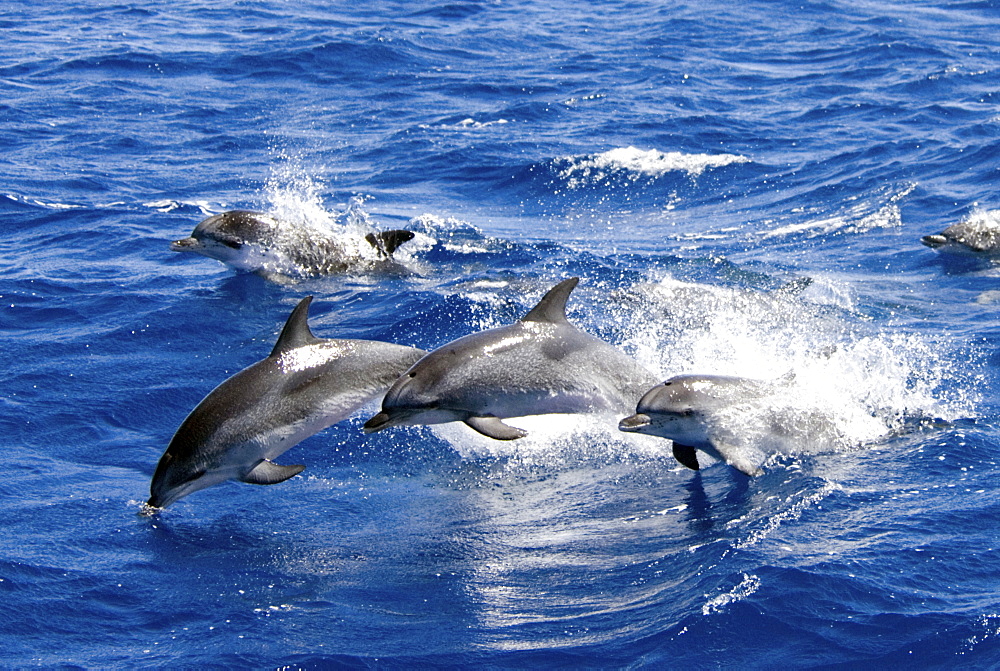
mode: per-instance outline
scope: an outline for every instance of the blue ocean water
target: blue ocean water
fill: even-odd
[[[408,666],[752,668],[986,668],[1000,666],[1000,439],[998,265],[937,255],[918,240],[970,216],[1000,221],[1000,10],[994,2],[531,2],[316,2],[30,3],[14,0],[0,6],[1,296],[5,369],[0,459],[0,591],[4,599],[0,662],[3,667],[263,667]],[[720,464],[695,473],[676,464],[665,441],[634,439],[591,417],[528,419],[529,438],[500,444],[445,425],[362,434],[366,411],[293,447],[282,462],[307,464],[304,474],[272,488],[230,482],[196,493],[152,517],[138,515],[157,460],[182,419],[217,383],[268,354],[288,313],[302,296],[315,295],[311,323],[318,336],[379,339],[427,348],[522,316],[548,288],[570,275],[583,278],[568,305],[573,323],[627,351],[659,375],[714,373],[797,380],[804,405],[828,412],[855,447],[818,452],[805,445],[751,480]],[[271,281],[168,249],[206,215],[236,208],[263,209],[291,222],[335,230],[405,228],[419,234],[399,252],[404,271]]]

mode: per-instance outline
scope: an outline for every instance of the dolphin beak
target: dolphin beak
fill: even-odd
[[[176,252],[197,251],[202,245],[198,239],[191,237],[182,239],[171,242],[170,247],[171,250]]]
[[[162,502],[158,496],[151,496],[148,501],[144,504],[141,512],[151,514],[166,507]]]
[[[391,425],[392,419],[386,412],[381,412],[370,418],[363,426],[363,431],[366,433],[374,433]]]
[[[638,432],[642,429],[650,425],[651,419],[647,414],[638,413],[620,420],[619,429],[625,432]]]
[[[936,235],[929,235],[921,237],[921,242],[928,247],[935,248],[942,246],[948,241],[944,236],[935,234]]]

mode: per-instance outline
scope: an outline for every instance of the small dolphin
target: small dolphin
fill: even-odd
[[[375,251],[375,258],[364,255],[362,249],[351,249],[346,237],[342,238],[315,228],[299,227],[280,221],[268,214],[244,210],[234,210],[211,216],[200,222],[189,237],[171,242],[171,250],[179,252],[193,252],[222,262],[240,271],[252,272],[267,276],[291,274],[305,276],[334,274],[357,270],[370,270],[391,259],[392,254],[400,245],[414,237],[413,231],[393,230],[367,234],[363,240]]]
[[[681,375],[669,379],[646,392],[637,404],[636,413],[621,420],[619,430],[659,436],[673,440],[673,454],[680,463],[694,470],[700,468],[696,452],[700,450],[750,476],[763,475],[762,465],[769,453],[790,451],[800,444],[809,444],[814,449],[829,449],[843,439],[832,419],[824,413],[806,408],[798,408],[789,403],[790,394],[780,394],[781,384],[738,377],[707,375]]]
[[[656,378],[624,353],[568,323],[565,313],[566,301],[579,280],[571,277],[552,288],[528,314],[514,324],[465,336],[427,354],[394,383],[382,401],[382,411],[367,421],[363,430],[371,433],[391,426],[427,424],[461,421],[485,436],[499,440],[512,440],[526,436],[526,432],[501,422],[503,418],[552,413],[581,413],[603,411],[627,412],[636,398]]]
[[[923,236],[920,241],[925,245],[940,252],[954,254],[976,256],[1000,256],[1000,218],[989,212],[974,213],[969,219],[950,226],[940,233]]]
[[[271,461],[302,440],[343,419],[377,396],[426,352],[415,348],[377,341],[315,338],[307,323],[310,296],[303,299],[291,313],[270,355],[224,381],[202,400],[179,427],[157,465],[150,487],[149,508],[163,508],[191,493],[230,479],[256,484],[277,484],[303,471],[304,465],[281,466]]]

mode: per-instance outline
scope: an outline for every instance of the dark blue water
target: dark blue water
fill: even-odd
[[[936,256],[918,238],[972,216],[1000,219],[1000,10],[994,2],[659,3],[639,2],[86,3],[58,1],[0,6],[0,218],[0,319],[5,361],[0,488],[0,664],[6,667],[228,667],[434,666],[986,668],[1000,666],[1000,330],[996,313],[1000,267]],[[308,464],[303,475],[269,488],[231,482],[194,494],[152,518],[137,515],[157,460],[182,419],[217,383],[268,354],[289,310],[309,293],[316,335],[387,340],[426,348],[518,318],[553,284],[575,274],[583,279],[569,302],[572,321],[632,354],[658,374],[717,373],[769,378],[794,374],[806,403],[824,409],[858,447],[821,453],[805,445],[751,481],[721,464],[695,474],[677,465],[664,440],[637,441],[590,417],[528,420],[525,440],[499,444],[447,427],[361,433],[366,411],[293,447],[283,462]],[[308,225],[410,229],[421,234],[399,254],[406,271],[273,282],[168,248],[206,215],[234,208],[258,208]]]

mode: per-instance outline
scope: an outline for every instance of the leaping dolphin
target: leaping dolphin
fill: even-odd
[[[638,396],[656,380],[655,376],[619,350],[573,326],[565,316],[566,301],[580,279],[571,277],[552,288],[530,312],[514,324],[464,336],[427,354],[394,383],[382,400],[382,410],[366,422],[364,430],[371,433],[391,426],[427,424],[461,421],[485,436],[499,440],[512,440],[525,436],[527,432],[504,423],[504,418],[553,413],[628,412]]]
[[[783,384],[745,378],[713,375],[682,375],[671,378],[649,390],[639,401],[634,414],[621,420],[619,430],[659,436],[673,440],[673,454],[680,463],[694,470],[700,469],[697,451],[702,451],[750,476],[763,475],[762,465],[770,454],[795,449],[823,450],[832,448],[845,440],[830,415],[817,409],[795,406]]]
[[[227,379],[206,396],[180,425],[157,466],[150,485],[149,508],[162,508],[194,492],[231,479],[253,484],[277,484],[303,471],[304,465],[281,466],[271,461],[306,438],[343,419],[384,391],[396,378],[427,352],[419,349],[378,341],[316,338],[307,324],[311,296],[304,298],[291,313],[270,355]]]
[[[306,276],[335,274],[357,270],[371,270],[387,263],[400,245],[414,237],[412,231],[392,230],[368,234],[352,247],[347,235],[337,236],[317,228],[296,226],[264,213],[245,210],[233,210],[206,218],[197,225],[189,237],[172,242],[170,249],[179,252],[193,252],[222,262],[240,271],[256,273],[266,277],[286,275]],[[364,247],[375,254],[363,255]]]

